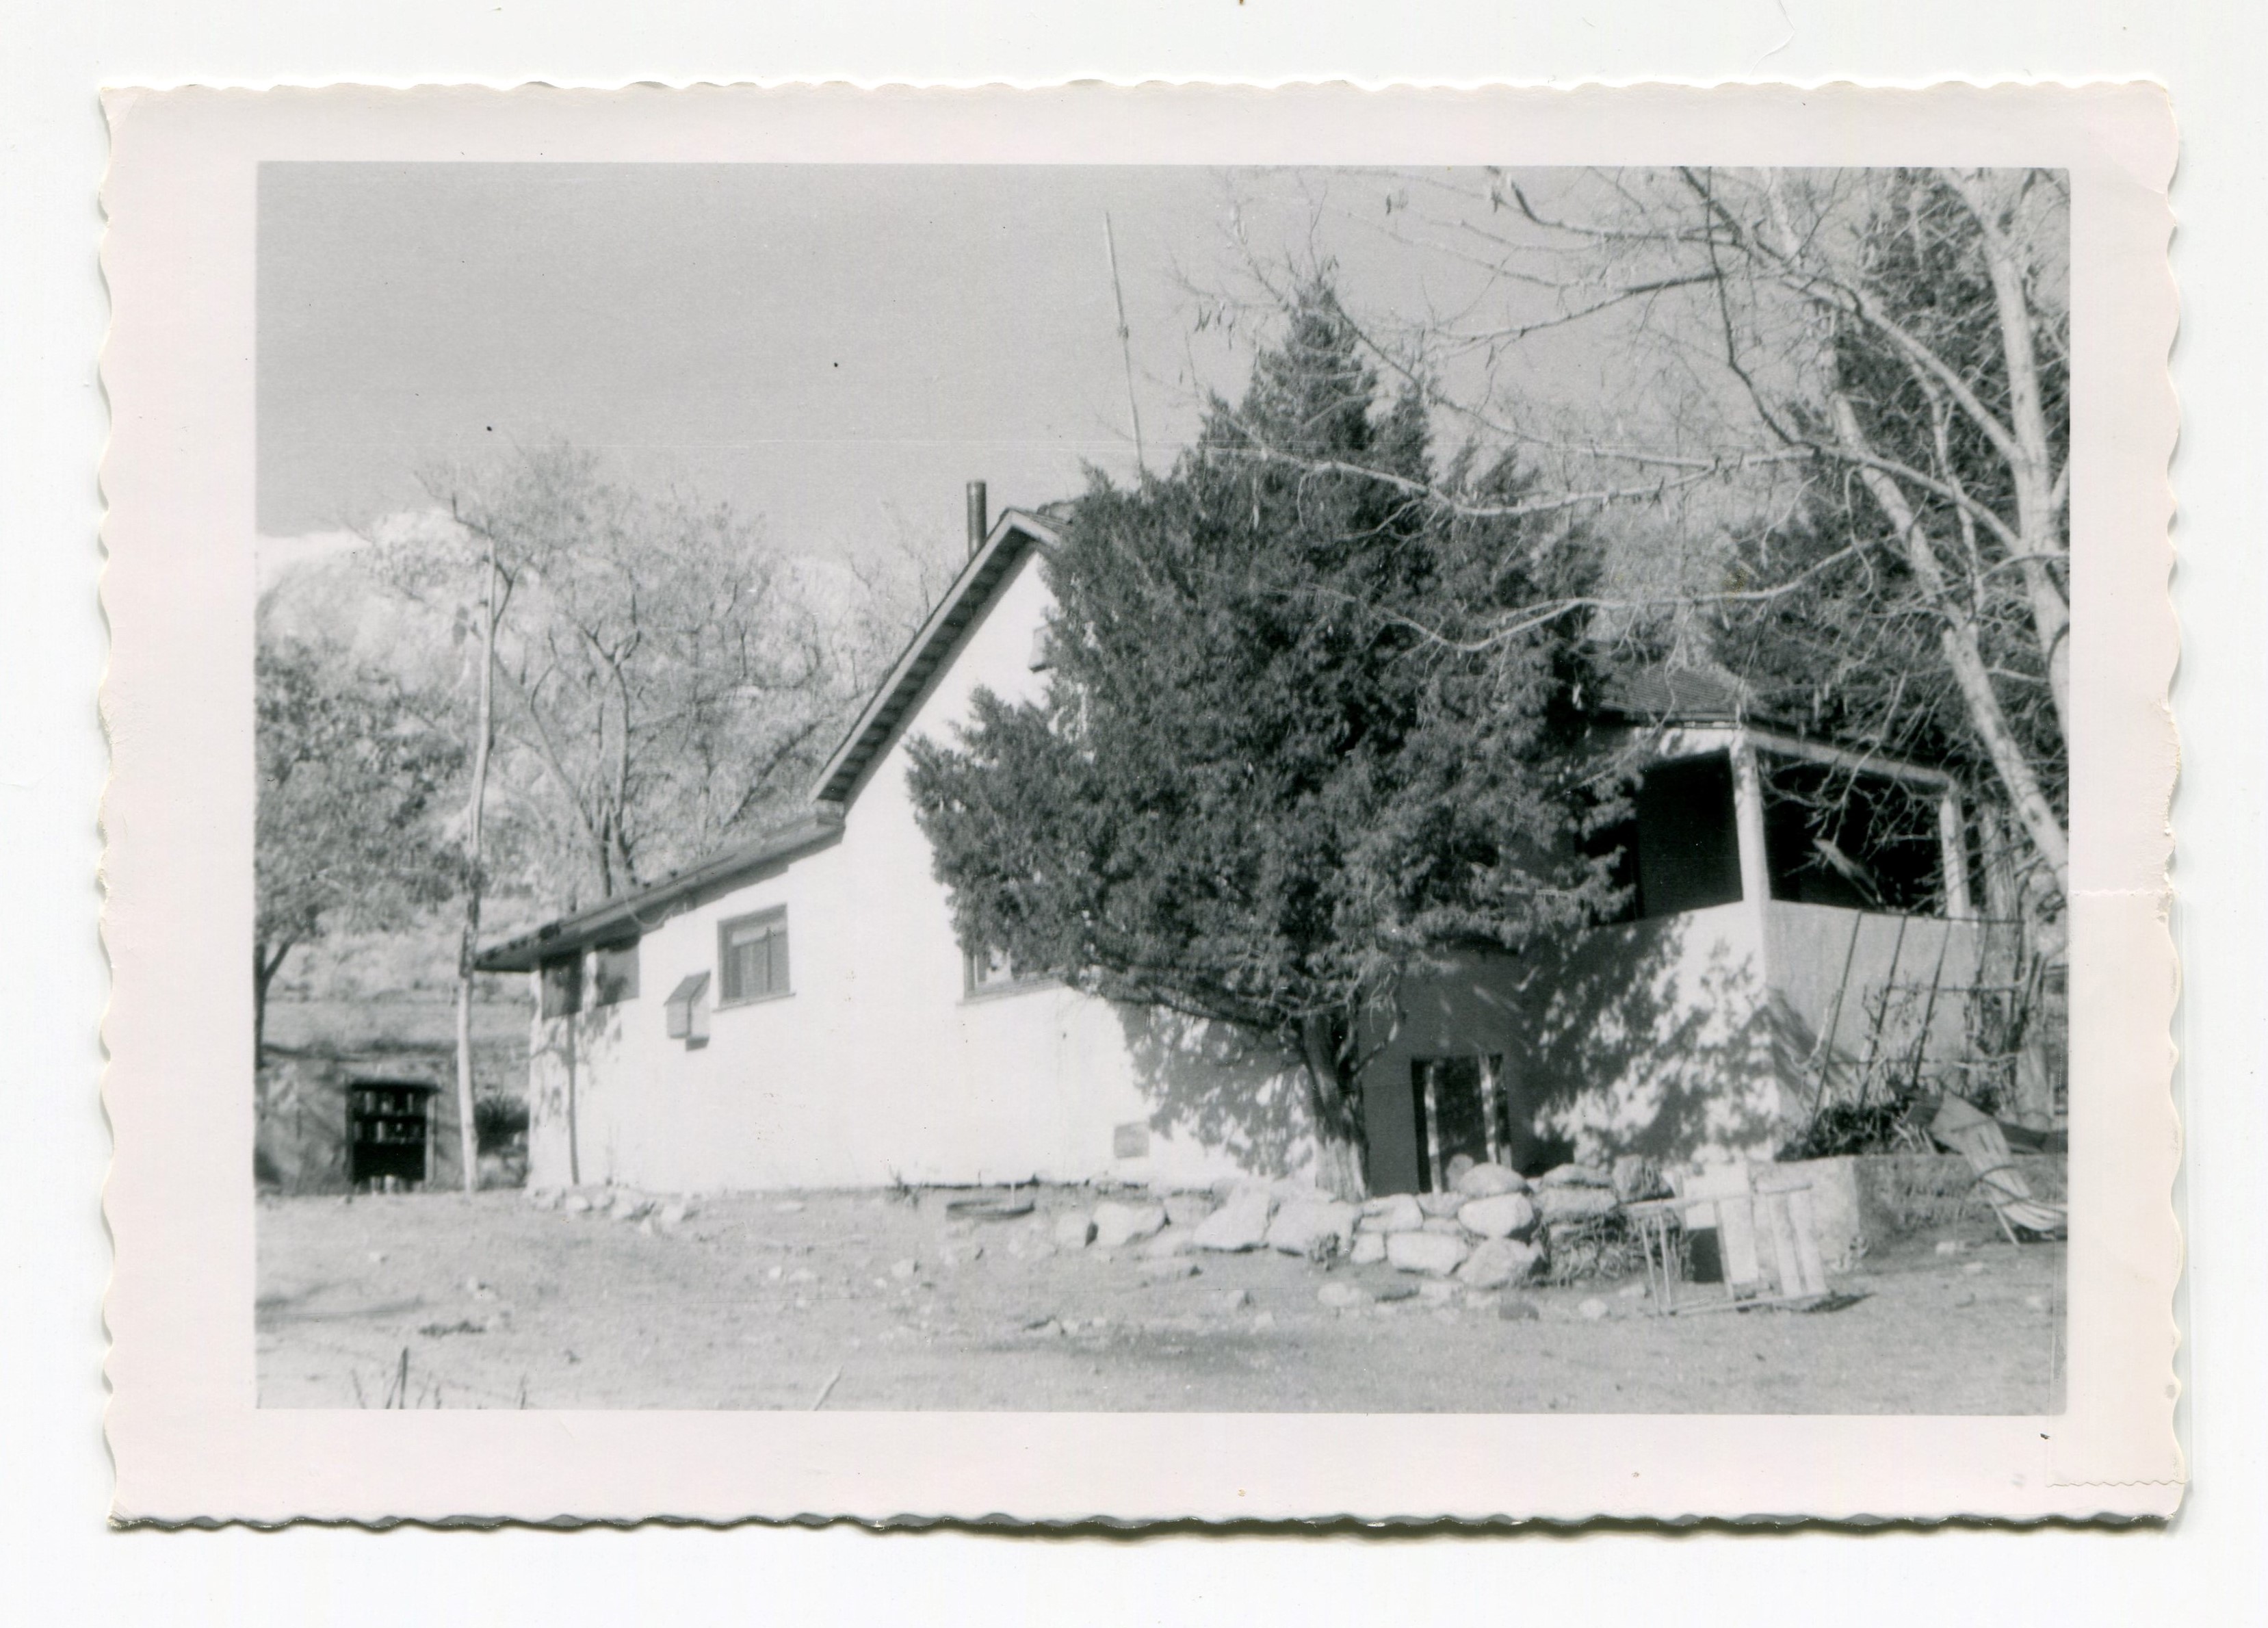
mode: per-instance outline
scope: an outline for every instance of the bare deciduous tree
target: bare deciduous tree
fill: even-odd
[[[492,553],[507,601],[497,620],[495,650],[496,731],[518,784],[534,783],[569,850],[578,896],[613,896],[758,822],[795,795],[847,702],[846,667],[828,628],[752,525],[724,505],[646,495],[608,477],[593,454],[557,445],[494,463],[429,472],[426,484],[453,524],[419,534],[385,561],[387,579],[476,629],[479,558]]]
[[[2068,191],[2060,174],[2041,171],[1729,172],[1686,169],[1521,177],[1498,171],[1379,177],[1318,205],[1427,261],[1435,304],[1424,313],[1369,319],[1363,330],[1376,358],[1427,389],[1433,409],[1488,453],[1514,453],[1538,477],[1509,505],[1476,505],[1471,492],[1410,483],[1412,497],[1468,513],[1622,513],[1624,534],[1700,534],[1710,544],[1668,585],[1645,569],[1609,574],[1595,608],[1614,615],[1715,627],[1713,658],[1738,659],[1837,731],[1889,748],[1925,748],[1962,771],[1993,823],[2022,834],[2028,914],[2054,939],[2068,888],[2066,779],[2069,696]],[[1506,614],[1500,634],[1514,637],[1565,607],[1544,605]],[[1774,639],[1802,647],[1803,659],[1772,661]],[[1298,460],[1296,450],[1258,446],[1253,455]]]

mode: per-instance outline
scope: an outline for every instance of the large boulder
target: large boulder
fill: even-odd
[[[1361,1232],[1388,1234],[1418,1230],[1425,1218],[1417,1198],[1406,1192],[1370,1200],[1363,1205],[1363,1214],[1357,1229]]]
[[[1451,1190],[1422,1193],[1416,1196],[1416,1201],[1423,1215],[1429,1217],[1454,1216],[1458,1209],[1465,1201],[1463,1196]]]
[[[1427,1216],[1421,1227],[1422,1231],[1459,1237],[1464,1237],[1464,1228],[1455,1216],[1449,1214]]]
[[[1539,1178],[1535,1185],[1547,1188],[1569,1187],[1613,1188],[1613,1181],[1609,1173],[1594,1166],[1570,1163],[1556,1167]]]
[[[1483,1239],[1456,1271],[1456,1278],[1469,1288],[1485,1290],[1528,1281],[1541,1263],[1541,1251],[1529,1244],[1501,1237]]]
[[[1166,1227],[1167,1217],[1165,1206],[1155,1204],[1135,1206],[1108,1201],[1097,1204],[1093,1213],[1094,1234],[1094,1241],[1097,1248],[1116,1249],[1152,1237]]]
[[[1453,1184],[1455,1191],[1465,1197],[1484,1198],[1526,1191],[1528,1182],[1516,1173],[1496,1163],[1478,1163],[1467,1169]]]
[[[1216,1207],[1216,1200],[1211,1193],[1201,1190],[1184,1190],[1167,1193],[1162,1201],[1169,1226],[1179,1227],[1195,1227],[1209,1216]]]
[[[1508,1192],[1469,1200],[1459,1210],[1457,1219],[1464,1228],[1483,1238],[1497,1240],[1528,1235],[1538,1223],[1535,1204],[1523,1194]]]
[[[1582,1185],[1560,1185],[1537,1187],[1531,1197],[1542,1220],[1548,1225],[1600,1217],[1613,1212],[1617,1206],[1612,1189]]]
[[[1193,1242],[1197,1249],[1237,1253],[1259,1248],[1266,1241],[1270,1220],[1275,1205],[1274,1197],[1263,1187],[1247,1187],[1233,1190],[1224,1204],[1194,1229]]]
[[[1358,1265],[1373,1264],[1385,1260],[1387,1256],[1387,1235],[1378,1232],[1359,1232],[1355,1237],[1350,1256],[1352,1263]]]
[[[1469,1253],[1462,1238],[1442,1233],[1417,1231],[1393,1234],[1387,1237],[1388,1261],[1397,1270],[1445,1278],[1455,1271]]]
[[[1059,1216],[1053,1224],[1051,1237],[1056,1249],[1073,1251],[1084,1249],[1094,1240],[1096,1231],[1094,1218],[1083,1211],[1073,1211]]]
[[[1267,1245],[1281,1252],[1299,1256],[1334,1256],[1351,1250],[1359,1212],[1352,1204],[1324,1199],[1295,1199],[1280,1204],[1264,1235]]]

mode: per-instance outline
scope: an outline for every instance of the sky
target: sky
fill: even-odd
[[[1075,495],[1088,463],[1123,478],[1137,461],[1104,223],[1114,235],[1148,460],[1162,465],[1196,427],[1201,385],[1238,391],[1249,356],[1214,327],[1195,333],[1198,304],[1188,290],[1234,284],[1241,261],[1232,225],[1268,260],[1329,254],[1351,297],[1411,310],[1432,297],[1420,263],[1315,207],[1335,183],[1313,173],[1024,166],[268,164],[261,171],[258,257],[259,521],[265,537],[334,533],[424,502],[417,472],[438,460],[563,438],[602,450],[625,475],[730,501],[788,549],[831,556],[859,552],[879,535],[957,536],[966,481],[987,480],[996,511]]]

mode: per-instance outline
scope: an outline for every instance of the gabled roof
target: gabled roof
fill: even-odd
[[[800,857],[840,838],[845,807],[918,705],[931,683],[1031,550],[1056,547],[1059,536],[1047,522],[1024,511],[1006,510],[977,548],[830,757],[813,789],[814,807],[806,814],[639,888],[484,949],[474,961],[476,969],[494,972],[528,971],[553,956],[625,939],[658,925],[684,900],[742,881],[755,873]]]
[[[913,639],[822,770],[812,792],[814,800],[848,806],[920,702],[933,678],[950,659],[963,635],[983,615],[1032,548],[1051,549],[1059,542],[1057,533],[1035,515],[1013,509],[1005,511]]]
[[[539,928],[482,950],[473,963],[478,970],[493,972],[529,971],[549,958],[597,945],[618,942],[659,925],[673,913],[681,902],[715,888],[735,884],[768,867],[779,866],[839,839],[843,818],[840,807],[823,805],[760,835],[669,874],[647,886],[543,924]]]

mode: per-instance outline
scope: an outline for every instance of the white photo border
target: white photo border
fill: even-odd
[[[107,1304],[118,1521],[746,1519],[1118,1521],[2100,1518],[2170,1515],[2185,1476],[2174,1428],[2179,1129],[2170,1090],[2176,973],[2167,873],[2176,748],[2167,697],[2178,645],[2168,591],[2176,404],[2167,371],[2177,307],[2167,260],[2175,135],[2157,87],[1600,87],[1565,92],[1073,85],[1043,92],[698,87],[111,92],[105,266],[114,313],[101,365],[114,428],[102,471],[112,659],[102,701],[114,766],[106,799],[105,939],[114,974],[104,1094],[115,1141],[105,1204],[116,1258]],[[1890,164],[2045,165],[2070,171],[2073,199],[2071,1227],[2067,1411],[2055,1418],[260,1411],[254,1404],[252,1031],[254,184],[261,160],[1867,166]]]

